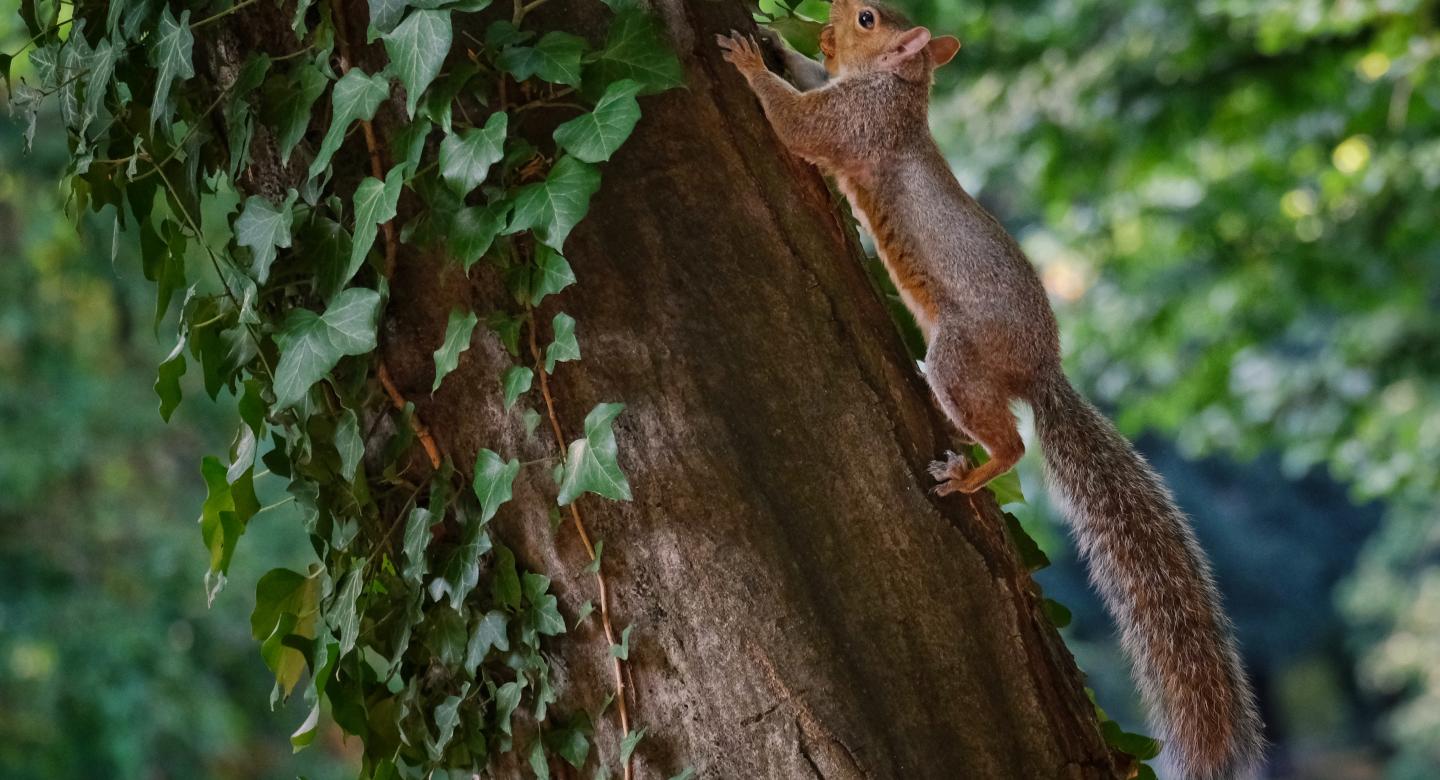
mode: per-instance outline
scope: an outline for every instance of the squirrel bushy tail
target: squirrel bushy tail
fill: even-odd
[[[1248,776],[1259,763],[1263,749],[1260,719],[1239,659],[1232,628],[1221,609],[1210,569],[1187,520],[1156,473],[1109,421],[1057,371],[1037,387],[1031,399],[1053,496],[1071,523],[1082,558],[1087,559],[1093,583],[1119,627],[1123,643],[1166,755],[1187,780],[1219,780]]]

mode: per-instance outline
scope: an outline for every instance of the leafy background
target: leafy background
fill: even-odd
[[[1213,556],[1272,730],[1275,777],[1428,779],[1440,770],[1440,575],[1434,501],[1440,470],[1440,233],[1433,210],[1440,181],[1440,35],[1433,1],[1210,0],[1193,4],[1068,0],[1011,3],[929,0],[907,4],[917,19],[966,42],[956,62],[940,74],[932,123],[961,180],[1021,237],[1060,307],[1071,373],[1138,438],[1178,491]],[[353,777],[359,750],[327,726],[312,749],[291,757],[287,740],[301,708],[268,712],[269,672],[258,657],[247,620],[260,576],[272,565],[303,571],[310,559],[299,513],[285,506],[256,517],[212,609],[200,578],[211,562],[192,521],[205,489],[194,463],[229,446],[232,420],[209,402],[194,371],[181,380],[186,400],[163,426],[151,386],[172,339],[155,335],[150,287],[128,245],[112,264],[110,226],[87,222],[77,236],[56,184],[68,158],[62,133],[40,131],[26,157],[15,119],[0,126],[0,442],[0,693],[0,777]],[[1031,502],[1011,508],[1057,563],[1039,576],[1074,615],[1067,637],[1110,714],[1129,727],[1143,727],[1106,622],[1046,505],[1033,462],[1021,475]],[[17,17],[0,15],[0,51],[14,52],[28,37]],[[279,245],[258,212],[246,239],[259,255]]]

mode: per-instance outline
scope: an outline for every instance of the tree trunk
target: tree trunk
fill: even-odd
[[[577,437],[586,411],[602,400],[628,404],[616,427],[623,465],[635,490],[633,503],[580,501],[589,533],[605,542],[603,562],[616,630],[632,625],[628,703],[635,724],[649,729],[636,754],[637,777],[663,779],[690,765],[704,778],[1109,778],[1116,775],[1072,659],[1046,618],[990,496],[934,498],[925,466],[953,441],[862,266],[856,238],[818,173],[780,148],[743,80],[719,58],[714,33],[752,26],[744,3],[663,0],[657,5],[686,70],[688,88],[641,100],[645,115],[635,135],[608,165],[591,212],[565,246],[580,284],[548,300],[536,320],[545,324],[560,309],[576,317],[583,361],[559,365],[551,385],[564,435]],[[399,386],[457,464],[471,464],[482,446],[526,461],[557,454],[549,436],[524,437],[518,412],[504,413],[497,378],[510,359],[490,332],[479,328],[458,369],[432,397],[433,358],[451,308],[471,307],[483,316],[507,295],[494,270],[481,264],[468,279],[448,260],[403,247],[382,332],[384,357]],[[598,593],[577,535],[568,522],[553,531],[544,509],[556,490],[546,468],[526,468],[494,528],[528,568],[551,574],[567,620]],[[561,710],[597,712],[614,687],[607,643],[594,618],[553,642]],[[576,32],[591,32],[606,11],[596,3],[551,3],[538,12]],[[597,726],[596,742],[613,767],[618,737],[613,710]],[[283,179],[266,181],[261,138],[252,190],[283,191]],[[365,3],[351,0],[350,28],[363,30]],[[366,174],[363,149],[336,160]],[[253,14],[274,14],[282,30],[286,13],[263,4]]]

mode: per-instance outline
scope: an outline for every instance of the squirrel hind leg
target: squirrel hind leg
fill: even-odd
[[[939,495],[957,492],[972,494],[982,489],[992,480],[1010,470],[1021,459],[1025,450],[1016,419],[1010,407],[1003,377],[986,369],[983,360],[967,359],[968,345],[963,337],[941,331],[933,341],[926,358],[927,379],[943,410],[965,437],[984,446],[990,460],[974,467],[962,456],[951,453],[946,461],[932,464],[931,473],[940,483],[935,489]]]

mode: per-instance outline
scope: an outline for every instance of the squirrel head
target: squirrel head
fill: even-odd
[[[825,56],[825,65],[832,77],[878,71],[890,71],[909,81],[928,81],[934,69],[949,62],[960,48],[960,41],[952,36],[933,37],[927,28],[914,25],[901,13],[886,5],[868,0],[834,0],[831,6],[830,22],[821,31],[820,47]]]

